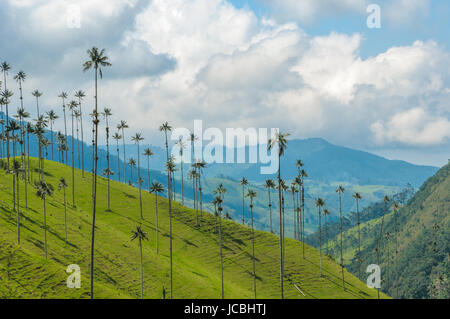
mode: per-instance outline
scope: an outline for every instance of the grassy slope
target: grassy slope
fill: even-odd
[[[68,234],[70,243],[66,246],[64,240],[63,192],[57,190],[58,179],[63,175],[70,185],[67,191],[68,207],[71,202],[71,169],[63,165],[46,161],[46,169],[50,172],[45,180],[55,187],[54,195],[47,200],[48,249],[50,258],[46,261],[43,257],[43,202],[35,196],[35,190],[28,186],[28,209],[24,209],[24,184],[21,180],[20,194],[22,214],[22,241],[19,249],[16,245],[16,229],[15,214],[9,206],[12,201],[12,176],[0,170],[0,298],[89,298],[89,263],[91,208],[91,177],[88,173],[83,180],[80,171],[76,170],[76,209],[68,208]],[[143,191],[144,221],[139,218],[138,190],[116,182],[111,182],[112,212],[106,212],[106,179],[99,178],[99,193],[96,239],[95,290],[97,298],[135,298],[139,296],[139,256],[138,243],[130,241],[131,230],[141,222],[151,241],[144,243],[145,298],[162,298],[162,286],[169,287],[169,247],[167,201],[160,197],[160,253],[156,254],[155,211],[155,196]],[[174,210],[174,298],[220,298],[220,273],[216,221],[214,215],[203,213],[201,228],[195,225],[195,212],[175,203]],[[286,243],[286,272],[285,295],[289,298],[300,298],[292,283],[299,285],[309,298],[374,298],[376,293],[346,271],[348,289],[345,293],[340,286],[340,267],[330,259],[324,261],[324,278],[319,277],[319,253],[313,248],[306,246],[306,261],[300,257],[300,244],[287,238]],[[253,297],[251,268],[251,234],[250,230],[231,221],[224,221],[224,255],[225,297],[230,298],[249,298]],[[264,232],[256,232],[256,269],[258,277],[257,286],[259,298],[279,298],[279,242],[277,236]],[[82,272],[82,289],[68,289],[65,282],[68,275],[65,271],[68,264],[79,264]]]
[[[398,211],[398,220],[399,234],[398,238],[399,248],[397,266],[394,259],[395,249],[395,240],[394,215],[392,211],[385,215],[383,234],[391,233],[390,248],[390,278],[386,281],[387,289],[393,296],[398,286],[400,296],[407,298],[421,298],[428,297],[428,286],[430,282],[430,274],[436,274],[441,269],[448,267],[448,255],[450,251],[449,241],[450,231],[450,165],[446,165],[432,177],[428,179],[410,201]],[[378,218],[361,224],[361,253],[363,260],[361,271],[363,275],[365,268],[368,264],[376,262],[376,254],[374,250],[379,233],[381,218]],[[357,274],[357,263],[355,257],[358,249],[357,242],[358,231],[356,226],[343,233],[344,247],[344,263],[353,273]],[[381,246],[381,267],[386,280],[387,266],[387,251],[386,240],[383,239]],[[336,259],[339,258],[339,236],[330,240],[329,245],[330,250]],[[432,244],[436,237],[432,227],[436,223],[440,226],[437,252],[433,251]]]

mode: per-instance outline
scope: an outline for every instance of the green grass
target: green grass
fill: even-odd
[[[86,173],[84,179],[78,169],[75,173],[76,209],[71,208],[71,168],[57,163],[46,161],[46,181],[55,187],[54,195],[47,199],[48,261],[44,257],[43,201],[35,196],[35,190],[28,184],[28,210],[24,206],[24,180],[20,184],[20,209],[22,214],[21,245],[16,245],[16,214],[12,209],[12,176],[0,170],[0,298],[89,298],[89,272],[91,217],[91,175]],[[139,219],[139,194],[137,189],[117,182],[111,182],[112,211],[107,211],[107,186],[105,178],[99,178],[95,256],[95,298],[138,298],[140,293],[139,256],[138,242],[130,240],[132,229],[141,224],[151,240],[144,243],[144,298],[161,298],[164,285],[168,296],[170,281],[168,220],[168,207],[166,199],[159,197],[159,254],[156,253],[155,196],[143,191],[144,220]],[[220,298],[220,267],[216,217],[208,213],[203,213],[200,227],[196,226],[194,211],[176,203],[174,207],[173,234],[173,266],[174,298]],[[306,259],[301,259],[301,243],[286,238],[285,293],[286,298],[375,298],[377,293],[346,271],[346,292],[341,286],[339,265],[329,258],[323,258],[324,277],[319,277],[319,252],[306,244]],[[232,221],[223,221],[225,298],[253,298],[253,284],[251,254],[251,230]],[[256,235],[256,265],[258,298],[279,298],[279,238],[272,234],[258,231]],[[69,289],[66,285],[67,274],[66,269],[69,264],[79,264],[82,275],[82,289]],[[65,177],[69,185],[67,192],[69,245],[64,244],[64,219],[63,192],[57,190],[59,177]],[[294,288],[293,283],[297,284],[305,293],[304,297]],[[37,161],[32,158],[32,166],[36,167]],[[32,176],[37,179],[37,172]]]

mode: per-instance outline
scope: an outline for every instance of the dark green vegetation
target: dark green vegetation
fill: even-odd
[[[388,210],[384,220],[383,232],[380,243],[380,255],[382,274],[382,290],[393,297],[406,298],[450,298],[449,274],[450,270],[450,164],[447,164],[423,184],[414,196],[403,205],[396,206],[393,200],[387,204]],[[361,212],[361,256],[362,260],[361,271],[361,276],[363,280],[368,276],[365,271],[368,264],[376,263],[376,251],[377,241],[380,237],[381,215],[384,209],[384,203],[378,203]],[[344,233],[343,239],[344,245],[344,264],[353,274],[358,275],[358,262],[357,258],[358,244],[358,230],[354,218],[347,219],[347,229]],[[339,253],[339,236],[335,225],[331,225],[330,254],[337,260]],[[317,246],[317,234],[313,234],[308,240],[312,245]]]
[[[92,211],[92,176],[86,172],[83,179],[81,170],[75,169],[75,182],[77,186],[76,208],[67,205],[67,231],[68,243],[65,245],[64,208],[64,191],[56,191],[46,198],[47,222],[48,260],[44,254],[44,231],[43,200],[28,192],[28,210],[23,206],[24,183],[20,182],[21,244],[17,246],[16,216],[11,206],[13,174],[8,174],[2,169],[0,173],[0,298],[89,298],[89,276]],[[170,283],[169,233],[168,200],[162,197],[158,198],[159,221],[159,255],[156,250],[156,224],[155,195],[142,191],[144,221],[140,218],[139,189],[113,181],[111,185],[111,211],[107,211],[107,179],[99,176],[97,191],[98,200],[97,205],[95,258],[95,298],[137,298],[141,296],[140,251],[139,243],[131,241],[132,232],[139,225],[150,241],[142,241],[143,275],[143,298],[162,298],[163,286],[167,292]],[[173,201],[173,274],[174,298],[221,298],[221,268],[219,248],[218,219],[213,214],[203,213],[200,218],[201,224],[197,227],[195,211],[185,207]],[[349,273],[345,273],[346,291],[343,292],[339,265],[329,258],[323,258],[323,277],[319,277],[319,251],[305,244],[305,259],[301,258],[301,243],[285,238],[285,281],[284,294],[285,298],[375,298],[377,293]],[[224,276],[224,298],[250,298],[254,297],[252,254],[252,229],[223,218],[221,227]],[[279,237],[265,232],[255,231],[255,263],[258,298],[279,298]],[[71,167],[49,161],[45,161],[45,182],[56,187],[60,182],[61,177],[71,177]],[[66,267],[71,264],[77,264],[81,266],[82,282],[81,289],[70,289],[66,287]],[[39,177],[36,171],[38,160],[31,158],[34,179]],[[294,282],[305,293],[304,297],[293,287]],[[66,180],[70,190],[70,178]]]

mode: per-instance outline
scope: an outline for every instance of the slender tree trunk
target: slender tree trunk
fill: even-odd
[[[17,180],[17,215],[17,223],[18,241],[18,245],[20,245],[20,214],[19,197],[19,174],[17,173],[16,172],[15,177]]]
[[[45,194],[43,199],[44,203],[44,243],[45,259],[47,259],[47,231],[46,214],[46,199]]]
[[[109,128],[108,117],[106,114],[105,118],[106,122],[106,133],[107,151],[107,171],[108,173],[107,178],[108,196],[108,211],[111,211],[110,204],[110,162],[109,143]]]
[[[246,186],[242,185],[242,224],[245,225],[245,194],[244,196],[245,191],[245,187]]]
[[[141,219],[145,219],[143,217],[142,197],[142,187],[140,171],[140,151],[139,142],[137,143],[138,151],[138,175],[139,193],[140,209],[140,213]]]
[[[95,298],[94,297],[94,254],[95,232],[96,208],[97,174],[97,167],[98,155],[97,151],[98,133],[98,118],[97,107],[98,103],[97,88],[97,68],[95,68],[95,100],[94,123],[95,130],[94,139],[94,159],[93,182],[93,196],[92,202],[93,206],[92,207],[93,211],[92,218],[92,226],[91,249],[90,276],[91,286],[91,299]]]
[[[118,158],[117,162],[118,170],[118,179],[119,183],[121,181],[120,176],[120,157],[119,144],[119,140],[116,140],[117,150],[116,148],[117,154],[117,158]]]
[[[221,294],[223,300],[224,298],[224,278],[223,263],[222,244],[222,237],[221,218],[221,211],[218,215],[219,221],[219,243],[220,253],[221,271]],[[217,214],[217,211],[216,212]]]
[[[360,221],[359,206],[358,199],[356,199],[357,212],[357,216],[358,234],[358,278],[361,279],[360,275],[361,263],[361,238],[360,225]]]
[[[144,288],[143,271],[143,257],[142,242],[141,238],[139,238],[140,256],[140,266],[141,284],[141,299],[143,299],[144,292]]]
[[[123,156],[124,166],[124,181],[125,185],[127,183],[126,178],[126,158],[125,141],[124,128],[122,128],[122,132],[123,148],[123,154],[124,158]]]
[[[75,208],[75,187],[74,168],[74,161],[75,163],[74,156],[74,152],[75,148],[74,143],[74,112],[72,108],[71,113],[71,124],[72,132],[71,143],[72,167],[72,207]]]
[[[344,271],[343,249],[343,226],[342,207],[342,197],[340,192],[339,194],[339,202],[340,222],[340,258],[342,277],[342,282],[344,290],[345,291],[346,290],[345,286]]]
[[[172,300],[173,298],[173,260],[172,255],[173,251],[172,242],[172,223],[171,192],[171,187],[170,174],[168,171],[168,187],[169,213],[169,217],[170,239],[170,296]],[[167,162],[169,162],[168,142],[167,133],[165,130],[166,156]]]
[[[305,234],[305,213],[304,196],[304,192],[303,179],[302,182],[302,205],[302,211],[301,215],[302,221],[302,228],[301,230],[302,242],[303,250],[302,248],[303,259],[305,259],[305,242],[304,238]]]
[[[66,192],[65,187],[63,187],[64,189],[64,215],[65,231],[65,242],[67,245],[67,213],[66,196]]]
[[[66,142],[67,140],[67,129],[66,116],[66,112],[65,101],[63,97],[63,106],[64,122],[65,136]],[[66,149],[65,154],[65,158],[67,164],[68,162],[68,153]]]
[[[159,253],[159,231],[158,214],[158,196],[156,192],[155,194],[155,198],[156,216],[156,249],[158,255]]]
[[[257,299],[256,282],[256,276],[255,257],[255,236],[254,231],[253,212],[253,201],[251,198],[251,208],[250,206],[251,213],[251,217],[252,235],[252,259],[253,269],[253,273],[254,295],[254,299]]]
[[[280,237],[280,281],[281,295],[281,299],[284,299],[284,287],[283,283],[284,277],[283,256],[283,239],[282,235],[283,233],[282,212],[282,204],[281,187],[281,183],[280,160],[280,154],[278,157],[278,185],[279,207],[279,215],[280,223],[279,227]]]
[[[319,241],[320,261],[320,276],[322,276],[322,240],[321,223],[321,209],[319,205]]]
[[[269,223],[270,225],[270,232],[273,233],[272,220],[272,210],[271,193],[270,188],[268,188],[269,205],[269,209],[270,219]]]
[[[148,156],[147,159],[147,166],[148,170],[147,168],[148,178],[148,189],[149,193],[151,191],[151,187],[150,172],[150,156]]]
[[[184,205],[184,182],[183,165],[184,167],[183,162],[183,154],[181,154],[181,193],[182,201],[182,205]]]
[[[81,136],[82,142],[81,146],[82,144],[81,150],[82,154],[81,159],[82,157],[82,176],[84,179],[84,170],[85,172],[84,165],[84,140],[83,123],[83,119],[81,101],[81,97],[79,97],[80,118],[80,120]]]

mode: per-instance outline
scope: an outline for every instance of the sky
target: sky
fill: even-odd
[[[87,59],[86,50],[94,46],[104,48],[113,66],[104,70],[99,85],[99,108],[112,108],[112,124],[124,119],[129,123],[128,136],[141,131],[148,143],[161,145],[163,135],[156,129],[166,120],[174,127],[192,128],[194,120],[203,120],[203,128],[278,128],[296,138],[320,137],[339,145],[365,150],[393,159],[399,159],[418,164],[443,166],[450,157],[450,2],[443,0],[372,0],[283,0],[2,0],[0,4],[0,29],[2,33],[0,60],[12,64],[6,85],[15,93],[11,106],[14,111],[19,104],[18,84],[11,78],[22,69],[28,76],[23,86],[25,106],[34,114],[35,99],[31,94],[36,88],[44,93],[39,103],[43,111],[54,110],[62,117],[60,92],[67,91],[72,99],[76,90],[85,90],[85,122],[93,106],[93,71],[83,72],[82,65]],[[378,4],[380,28],[369,28],[367,20],[373,21],[373,11],[366,12],[370,4]],[[63,129],[63,123],[59,121],[56,129]]]

